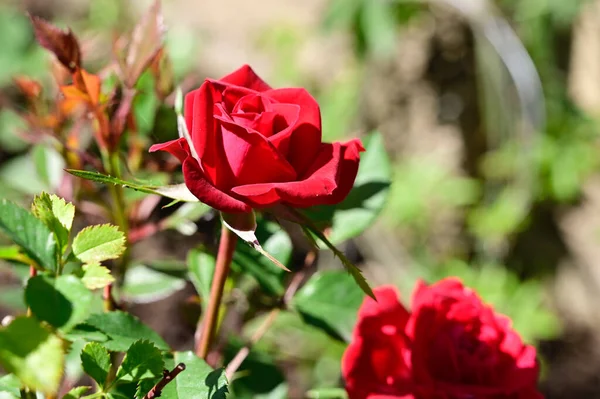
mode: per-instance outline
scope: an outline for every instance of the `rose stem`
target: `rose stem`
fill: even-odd
[[[237,235],[229,229],[223,224],[213,279],[212,281],[209,300],[201,323],[199,323],[197,328],[201,330],[200,338],[196,348],[196,354],[201,358],[206,359],[213,338],[215,333],[219,310],[225,283],[226,282],[237,241]]]
[[[172,371],[164,370],[163,373],[163,378],[145,395],[143,399],[152,399],[157,398],[161,396],[162,391],[166,385],[177,377],[178,374],[185,370],[186,367],[184,363],[179,363]]]

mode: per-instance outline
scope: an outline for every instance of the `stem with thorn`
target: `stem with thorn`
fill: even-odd
[[[198,334],[201,330],[195,351],[197,356],[205,360],[208,354],[217,326],[218,316],[224,288],[230,268],[237,241],[237,235],[223,224],[213,279],[212,281],[209,299],[202,320],[197,327],[196,336],[198,340]]]
[[[142,399],[152,399],[160,397],[162,391],[166,385],[170,382],[180,373],[185,370],[186,367],[184,363],[179,363],[172,371],[164,370],[163,373],[163,377]]]

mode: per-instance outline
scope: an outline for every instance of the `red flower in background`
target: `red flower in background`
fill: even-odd
[[[186,185],[197,198],[216,209],[226,212],[249,212],[254,208],[263,208],[282,203],[297,207],[339,203],[348,195],[357,174],[360,152],[364,150],[359,140],[353,140],[346,143],[322,143],[320,110],[316,101],[306,90],[298,88],[273,89],[259,77],[247,65],[219,80],[207,79],[200,88],[187,94],[185,100],[185,118],[196,157],[185,138],[151,146],[150,151],[166,150],[181,160]]]
[[[538,399],[543,397],[536,388],[539,370],[535,348],[524,344],[517,333],[512,329],[510,319],[494,312],[492,308],[484,304],[475,292],[467,288],[457,279],[449,278],[429,286],[420,281],[417,285],[412,300],[412,313],[408,313],[398,300],[397,290],[389,285],[375,290],[378,302],[366,297],[360,310],[352,341],[343,358],[342,371],[350,399],[412,398],[417,399]]]

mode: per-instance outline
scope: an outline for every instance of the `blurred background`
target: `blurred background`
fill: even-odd
[[[432,281],[448,275],[460,276],[498,310],[511,316],[525,340],[539,347],[543,364],[543,390],[549,398],[600,398],[600,214],[600,0],[436,0],[428,1],[348,0],[204,0],[162,0],[167,33],[167,49],[176,79],[187,91],[207,76],[219,78],[247,62],[272,86],[305,86],[321,103],[324,136],[328,142],[379,130],[392,164],[380,166],[392,179],[389,197],[377,222],[363,235],[344,244],[344,249],[360,261],[372,286],[394,282],[407,300],[417,277]],[[0,197],[20,199],[55,188],[62,172],[60,157],[31,145],[15,133],[24,129],[12,77],[20,74],[50,82],[48,54],[36,44],[25,10],[73,29],[81,41],[86,67],[93,71],[110,57],[114,35],[129,30],[151,2],[112,0],[3,0],[0,4]],[[135,103],[138,123],[154,142],[160,141],[152,127],[158,99],[148,95]],[[159,255],[190,247],[182,237],[153,243],[133,250]],[[19,308],[19,287],[6,285],[0,289],[0,306],[4,309]],[[162,331],[176,340],[185,333]],[[164,328],[164,322],[148,320],[156,329]]]

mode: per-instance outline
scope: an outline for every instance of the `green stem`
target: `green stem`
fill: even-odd
[[[125,210],[125,204],[123,188],[122,186],[109,184],[108,186],[112,204],[112,210],[114,221],[120,228],[127,238],[129,230],[129,225],[127,216]],[[104,159],[108,162],[105,162],[105,166],[109,174],[117,178],[121,179],[121,172],[119,162],[119,155],[118,151],[109,153]],[[126,249],[120,261],[116,263],[117,267],[115,271],[117,282],[120,286],[122,282],[129,262],[129,249],[126,245]]]
[[[225,285],[235,249],[238,236],[223,224],[218,253],[207,307],[204,311],[202,322],[198,324],[197,331],[201,329],[201,334],[196,347],[196,354],[201,358],[206,359],[213,339],[216,331],[219,311]]]

